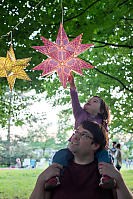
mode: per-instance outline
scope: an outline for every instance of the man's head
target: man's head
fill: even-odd
[[[120,149],[121,145],[118,143],[116,146],[117,149]]]
[[[70,150],[71,150],[73,154],[77,154],[84,155],[94,154],[94,152],[100,149],[105,147],[107,143],[106,138],[106,133],[105,129],[99,124],[91,121],[86,120],[88,121],[83,121],[77,129],[75,133],[72,137],[70,146]]]
[[[113,148],[115,148],[117,143],[114,141],[112,143]]]
[[[107,137],[107,133],[105,129],[102,125],[97,123],[93,121],[94,122],[86,120],[81,123],[81,124],[83,128],[89,131],[90,131],[93,136],[93,141],[95,144],[99,144],[99,148],[101,149],[105,148],[105,145],[106,147],[108,141],[106,140],[108,140]]]

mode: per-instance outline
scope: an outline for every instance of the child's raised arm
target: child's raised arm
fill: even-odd
[[[68,79],[70,86],[71,89],[75,89],[76,87],[75,88],[74,78],[72,73],[71,71],[70,77],[69,75]]]

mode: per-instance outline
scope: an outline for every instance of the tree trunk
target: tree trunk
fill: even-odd
[[[11,136],[11,115],[12,101],[12,92],[10,92],[9,97],[9,114],[8,123],[8,127],[7,142],[7,165],[10,166],[11,162],[11,156],[10,158],[11,153],[10,149],[11,143],[10,144],[11,140],[10,142]]]

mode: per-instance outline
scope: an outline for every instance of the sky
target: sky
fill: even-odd
[[[48,129],[48,134],[51,136],[56,136],[58,128],[57,124],[58,118],[58,116],[57,115],[62,108],[61,106],[53,107],[52,106],[52,105],[45,100],[44,93],[42,95],[41,93],[39,97],[44,96],[40,99],[43,99],[39,102],[36,102],[32,105],[30,107],[30,113],[34,114],[39,113],[46,112],[47,123],[52,123]],[[18,126],[19,127],[11,126],[11,136],[16,135],[26,136],[28,132],[27,131],[27,125],[23,125],[22,127]],[[7,139],[7,129],[4,129],[0,128],[1,135],[3,139]],[[72,134],[72,132],[68,132],[68,136],[71,136]],[[72,119],[73,121],[74,124],[74,119]]]
[[[52,107],[52,101],[51,99],[51,103],[45,100],[46,94],[45,92],[37,95],[33,89],[32,91],[25,93],[25,96],[34,95],[39,99],[41,99],[41,101],[39,102],[35,102],[29,109],[29,113],[32,113],[33,115],[37,113],[42,113],[46,112],[46,115],[47,121],[44,122],[51,123],[53,124],[48,128],[48,134],[51,136],[55,136],[57,133],[58,127],[57,125],[58,117],[57,115],[62,108],[62,106]],[[20,127],[11,126],[11,136],[15,135],[16,133],[17,135],[26,136],[27,134],[27,125],[22,125],[24,126]],[[2,137],[2,138],[7,139],[7,130],[0,129],[0,130]],[[71,136],[72,132],[68,132],[68,136]],[[72,115],[72,120],[74,126],[74,119]]]
[[[52,123],[52,127],[51,125],[48,130],[49,135],[55,135],[57,133],[58,127],[57,123],[58,119],[58,118],[57,114],[62,110],[62,106],[52,107],[53,106],[49,103],[45,101],[47,100],[43,99],[41,102],[37,102],[32,106],[32,110],[34,111],[36,110],[41,113],[42,112],[46,111],[44,112],[46,112],[47,122]],[[68,131],[68,136],[71,136],[72,135],[72,131],[70,131],[69,133]],[[72,115],[72,121],[74,125],[74,119]],[[42,107],[45,107],[45,110],[42,110]]]
[[[47,120],[48,122],[52,122],[52,126],[48,130],[51,135],[53,130],[54,132],[56,128],[56,132],[57,130],[57,126],[56,122],[58,118],[57,115],[58,112],[55,108],[54,110],[50,104],[48,104],[44,99],[40,102],[37,102],[33,104],[30,108],[30,112],[33,113],[33,114],[38,112],[39,113],[43,112],[45,111],[41,108],[44,107],[45,107],[45,109]],[[24,137],[27,133],[27,126],[25,125],[21,126],[23,127],[19,127],[11,126],[11,133],[12,135],[19,134],[23,135]],[[7,136],[7,130],[5,130],[1,129],[1,133],[2,137],[6,138],[5,137],[6,134]]]

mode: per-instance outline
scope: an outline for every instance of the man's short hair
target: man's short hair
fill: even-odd
[[[116,141],[113,141],[112,144],[116,144]]]
[[[118,148],[122,147],[121,146],[119,143],[115,146]]]
[[[93,122],[88,120],[84,120],[86,121],[81,122],[82,127],[87,130],[91,132],[93,136],[93,141],[98,144],[100,144],[100,148],[98,149],[102,149],[106,147],[108,143],[107,134],[106,130],[105,129],[102,125],[98,123],[93,121]]]

